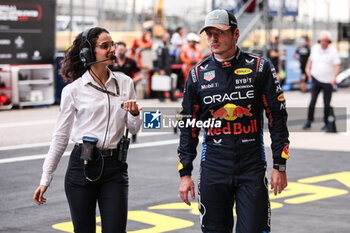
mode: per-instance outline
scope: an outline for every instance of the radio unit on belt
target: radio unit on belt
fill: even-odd
[[[84,160],[84,164],[86,164],[92,161],[96,161],[97,160],[99,155],[102,157],[108,157],[117,156],[117,160],[121,162],[126,162],[127,158],[127,155],[130,142],[130,138],[128,138],[128,129],[126,129],[125,135],[123,135],[118,144],[117,148],[115,149],[102,149],[102,150],[96,147],[97,141],[98,143],[98,138],[86,136],[85,135],[82,139],[83,142],[82,147],[80,159]]]
[[[86,136],[83,136],[82,141],[83,141],[81,153],[80,159],[84,160],[84,164],[86,164],[90,161],[94,161],[98,158],[97,157],[96,155],[99,153],[96,153],[97,151],[96,145],[98,141],[98,138]]]
[[[116,149],[108,149],[100,150],[101,156],[105,158],[105,157],[109,157],[116,156],[118,161],[122,162],[126,162],[127,158],[128,148],[129,148],[130,140],[128,137],[128,129],[126,129],[126,133],[124,134],[120,140]]]
[[[128,129],[126,129],[126,131],[125,135],[123,135],[119,143],[118,148],[119,148],[118,155],[118,161],[122,162],[126,162],[127,158],[127,155],[130,142],[130,138],[128,138]]]

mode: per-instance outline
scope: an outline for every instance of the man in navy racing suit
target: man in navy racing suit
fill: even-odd
[[[273,167],[271,175],[271,187],[276,195],[281,192],[287,186],[286,161],[289,157],[288,146],[289,146],[285,100],[280,84],[278,83],[275,69],[269,60],[240,50],[236,45],[239,37],[239,31],[234,15],[225,10],[215,10],[206,15],[205,26],[200,30],[206,32],[207,38],[212,55],[195,65],[190,71],[185,87],[182,105],[181,118],[184,127],[180,128],[181,132],[178,150],[179,160],[178,169],[181,177],[181,181],[179,190],[181,199],[189,205],[188,192],[195,198],[193,181],[191,175],[193,168],[192,163],[197,154],[196,148],[201,125],[204,129],[203,136],[203,147],[201,157],[200,181],[198,186],[200,218],[202,232],[219,233],[233,232],[233,207],[235,202],[237,217],[236,232],[245,233],[265,233],[270,232],[270,206],[268,194],[268,182],[266,176],[266,162],[263,139],[263,111],[265,110],[272,142],[271,146],[273,155]]]

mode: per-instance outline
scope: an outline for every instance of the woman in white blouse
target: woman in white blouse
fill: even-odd
[[[128,177],[126,160],[119,151],[126,126],[133,135],[139,130],[141,123],[139,113],[141,109],[136,102],[132,78],[122,74],[113,74],[107,67],[113,63],[115,50],[115,45],[108,31],[102,28],[96,27],[84,31],[77,36],[72,46],[68,50],[62,64],[61,74],[64,79],[72,82],[63,89],[60,107],[60,111],[55,128],[51,145],[43,165],[43,171],[39,187],[35,190],[34,200],[38,205],[45,204],[46,200],[43,195],[49,186],[58,163],[65,150],[70,138],[75,144],[70,159],[65,178],[65,190],[70,208],[74,228],[74,232],[95,233],[96,227],[96,203],[98,203],[100,212],[103,232],[124,233],[126,228],[128,192]],[[90,151],[83,143],[82,137],[88,137],[89,141],[97,140],[96,148],[88,159],[85,154]]]

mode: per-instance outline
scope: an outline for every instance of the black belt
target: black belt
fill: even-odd
[[[102,157],[106,158],[104,157],[110,157],[117,156],[118,158],[119,149],[119,145],[118,143],[118,147],[114,149],[104,149],[102,150],[98,148],[96,149],[101,153],[99,153]],[[76,143],[75,146],[80,147],[83,145],[80,143]]]
[[[120,150],[116,149],[108,149],[100,150],[99,148],[100,153],[102,157],[109,157],[118,156],[118,151]]]

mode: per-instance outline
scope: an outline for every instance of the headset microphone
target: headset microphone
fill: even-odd
[[[88,66],[98,63],[103,62],[110,60],[115,60],[116,58],[116,56],[114,55],[110,57],[110,58],[98,61],[94,61],[94,62],[87,63],[87,67]]]

